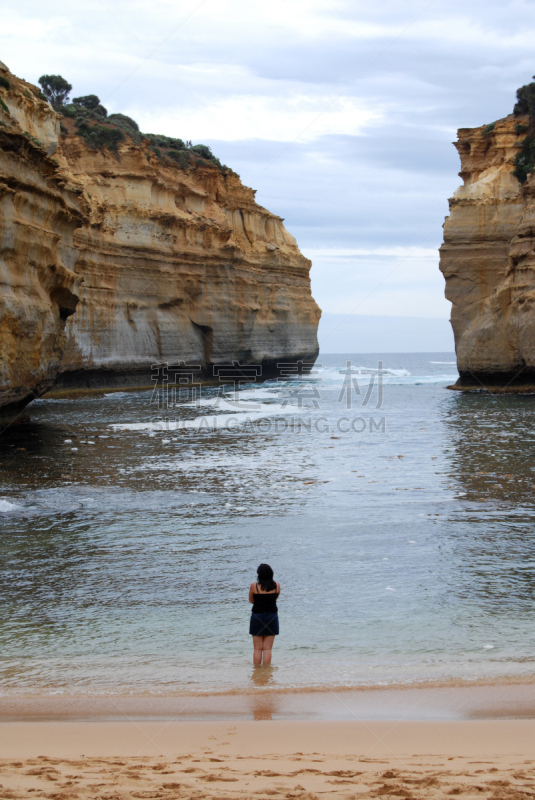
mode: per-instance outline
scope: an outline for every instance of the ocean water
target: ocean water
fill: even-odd
[[[535,591],[535,399],[528,396],[465,395],[445,390],[457,377],[453,354],[321,355],[321,366],[308,378],[203,392],[201,399],[143,392],[116,393],[76,400],[40,400],[31,406],[31,424],[10,428],[0,439],[0,692],[4,694],[176,694],[248,690],[252,683],[248,590],[259,561],[270,562],[282,587],[279,609],[282,632],[275,643],[272,685],[282,688],[367,686],[533,678],[534,667]]]

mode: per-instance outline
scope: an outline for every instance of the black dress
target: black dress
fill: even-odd
[[[251,617],[249,634],[255,636],[270,636],[279,634],[278,606],[276,602],[279,595],[278,591],[270,593],[253,593],[254,601]]]

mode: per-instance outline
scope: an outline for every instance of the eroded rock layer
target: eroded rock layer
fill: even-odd
[[[440,250],[440,268],[446,278],[446,298],[452,302],[451,321],[455,337],[459,379],[454,388],[499,391],[535,391],[535,183],[532,177],[522,186],[514,175],[515,160],[526,134],[528,119],[511,115],[494,124],[474,129],[459,129],[456,146],[461,159],[461,175],[464,183],[450,201],[450,213],[444,224],[444,243]]]
[[[127,139],[116,155],[107,150],[93,152],[78,135],[63,136],[58,158],[71,182],[82,185],[89,209],[89,222],[75,232],[75,246],[80,250],[75,272],[83,277],[77,314],[68,322],[68,346],[64,355],[62,385],[88,385],[139,382],[143,374],[149,382],[151,363],[181,361],[201,365],[209,374],[211,365],[232,362],[261,365],[269,375],[282,359],[314,360],[317,354],[316,332],[320,311],[311,297],[309,276],[310,262],[301,255],[294,240],[277,217],[255,203],[253,191],[243,186],[236,174],[210,166],[184,170],[174,165],[165,165],[143,145],[139,146]]]
[[[76,310],[78,281],[73,267],[78,255],[72,246],[73,230],[85,220],[78,201],[79,189],[66,187],[53,156],[58,146],[59,124],[58,116],[47,103],[34,94],[30,85],[17,79],[0,66],[0,75],[9,77],[9,90],[4,89],[0,117],[0,418],[3,422],[10,419],[31,400],[51,387],[60,369],[66,338],[64,330],[66,319]]]
[[[9,111],[2,111],[1,144],[2,213],[0,317],[1,345],[0,406],[12,411],[46,390],[54,380],[61,387],[148,385],[153,364],[161,362],[198,364],[205,375],[211,375],[215,364],[261,365],[265,376],[275,373],[279,362],[315,360],[318,350],[316,335],[320,312],[310,293],[310,266],[280,218],[255,203],[254,191],[242,185],[237,174],[206,162],[185,166],[157,156],[146,139],[137,144],[127,136],[114,153],[107,148],[93,149],[75,131],[72,121],[55,113],[39,96],[38,90],[4,70],[11,87],[0,91]]]

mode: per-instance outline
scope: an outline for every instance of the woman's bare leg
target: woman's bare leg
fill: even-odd
[[[261,637],[263,638],[263,646],[262,644],[263,652],[263,662],[264,666],[269,666],[271,663],[272,648],[274,643],[275,637],[274,635]]]
[[[263,647],[263,640],[267,637],[259,636],[253,636],[253,643],[254,649],[253,662],[255,666],[261,665],[262,661]]]

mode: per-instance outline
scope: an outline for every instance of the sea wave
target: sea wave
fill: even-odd
[[[13,512],[19,510],[20,506],[4,499],[0,498],[0,513],[8,513]]]
[[[284,405],[277,403],[271,404],[260,404],[259,410],[247,411],[237,411],[231,414],[227,408],[226,413],[210,415],[201,415],[193,419],[180,419],[160,420],[148,422],[115,423],[109,426],[115,430],[162,432],[173,431],[181,429],[206,430],[216,430],[224,428],[232,428],[245,424],[276,416],[279,417],[296,412],[296,405]]]
[[[331,367],[314,370],[314,375],[319,383],[328,388],[340,387],[354,378],[362,387],[373,381],[378,381],[379,375],[384,386],[400,385],[443,384],[454,382],[458,379],[458,373],[422,374],[412,374],[406,369],[382,369],[356,366],[352,367],[353,373],[348,376],[344,367],[337,368]]]

